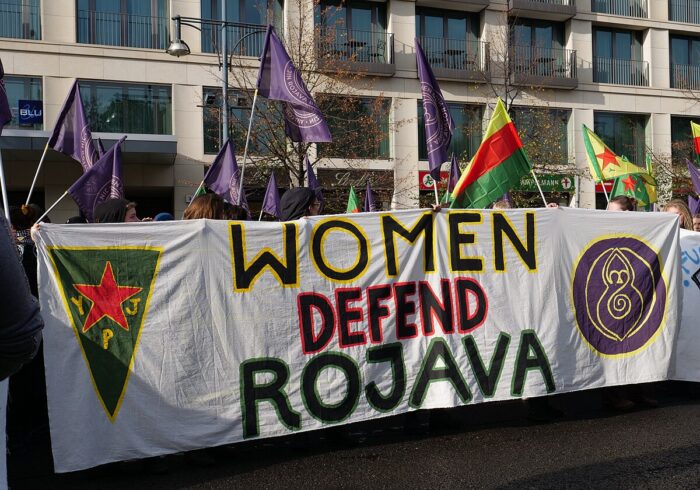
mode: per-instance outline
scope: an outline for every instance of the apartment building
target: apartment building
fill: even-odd
[[[465,127],[484,127],[494,100],[492,86],[498,86],[498,62],[508,53],[509,83],[524,87],[514,107],[538,106],[557,113],[564,123],[562,162],[573,161],[581,168],[587,166],[580,125],[592,127],[614,149],[640,164],[649,151],[659,157],[682,157],[674,144],[689,140],[689,120],[700,117],[700,4],[699,0],[399,0],[375,1],[303,0],[301,10],[283,0],[227,0],[227,42],[229,55],[248,59],[253,70],[262,44],[264,24],[274,23],[280,32],[298,15],[318,34],[332,27],[335,37],[316,46],[320,70],[329,52],[374,79],[370,89],[359,90],[358,111],[376,111],[387,132],[379,145],[350,162],[341,150],[314,149],[321,158],[316,172],[327,189],[347,189],[350,185],[363,186],[366,180],[390,191],[382,206],[415,207],[420,192],[428,192],[422,180],[428,164],[421,128],[420,92],[415,63],[414,38],[419,37],[458,127],[452,145],[456,154],[472,155],[480,138],[458,130]],[[74,80],[78,78],[94,137],[109,145],[125,133],[124,174],[127,197],[138,202],[145,215],[167,210],[180,215],[219,147],[218,105],[221,99],[221,32],[211,25],[183,26],[181,36],[192,53],[176,59],[165,52],[174,37],[172,16],[220,20],[222,0],[0,0],[0,55],[6,71],[6,87],[15,117],[0,139],[11,202],[23,201],[63,100]],[[45,208],[54,202],[82,172],[78,163],[49,150],[33,200]],[[230,87],[230,112],[245,123],[251,107],[235,95],[252,87]],[[581,179],[577,191],[580,207],[595,207],[597,193],[592,181]],[[66,198],[52,214],[57,222],[77,213],[74,203]],[[245,182],[254,202],[265,181],[252,172]],[[380,94],[388,101],[379,106],[370,102]],[[574,191],[568,179],[564,190]]]

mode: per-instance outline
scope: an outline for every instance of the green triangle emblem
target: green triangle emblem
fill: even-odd
[[[49,253],[65,308],[82,351],[97,395],[111,421],[115,420],[125,393],[157,274],[162,249],[147,247],[49,247]]]

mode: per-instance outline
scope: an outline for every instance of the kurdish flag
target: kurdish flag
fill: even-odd
[[[644,170],[631,162],[624,157],[619,157],[592,131],[587,126],[583,125],[583,138],[587,154],[590,172],[593,178],[594,182],[598,183],[605,180],[609,180],[640,172]]]
[[[483,140],[469,166],[461,176],[452,193],[451,208],[484,208],[494,201],[498,199],[520,182],[521,177],[531,171],[531,164],[523,148],[522,143],[501,99],[499,98]]]
[[[361,213],[361,203],[353,187],[351,185],[349,196],[346,213]]]
[[[695,153],[696,157],[695,160],[695,165],[700,168],[700,124],[691,121],[691,128],[693,137]]]
[[[644,206],[657,202],[656,182],[655,179],[645,172],[639,172],[616,177],[610,196],[612,198],[621,195],[633,198],[637,201],[638,206]]]

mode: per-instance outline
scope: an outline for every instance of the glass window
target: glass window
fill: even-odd
[[[569,161],[568,136],[568,123],[571,111],[562,109],[550,109],[531,107],[513,107],[511,111],[511,117],[529,157],[532,162],[546,162],[546,167],[551,168],[557,165],[566,165]]]
[[[426,56],[433,67],[455,69],[468,69],[475,68],[480,61],[478,37],[479,33],[479,16],[463,12],[425,8],[416,8],[416,32]]]
[[[144,134],[172,134],[172,106],[171,87],[162,85],[128,84],[113,82],[102,82],[81,80],[80,84],[83,103],[93,132],[129,133]]]
[[[226,21],[239,23],[243,25],[227,27],[227,38],[228,50],[245,56],[259,56],[262,50],[265,32],[260,28],[268,24],[274,25],[279,34],[283,31],[283,0],[226,0]],[[209,25],[202,25],[201,38],[203,52],[212,53],[219,52],[220,35],[220,28]],[[201,6],[202,18],[207,19],[221,20],[221,0],[201,0]]]
[[[326,118],[333,138],[333,143],[322,143],[318,145],[318,153],[320,157],[383,159],[390,157],[389,119],[390,100],[383,98],[350,97],[332,96],[319,96],[317,100],[319,107]]]
[[[564,44],[564,27],[562,23],[524,18],[518,18],[511,27],[515,46],[533,46],[543,48],[554,48],[561,49]]]
[[[169,41],[169,9],[167,0],[77,0],[77,31],[79,43],[132,47],[154,49],[166,49]]]
[[[452,137],[448,153],[454,153],[459,160],[463,161],[471,159],[480,144],[482,136],[482,130],[483,108],[480,106],[450,103],[448,105],[450,113],[455,123],[455,130]],[[418,101],[418,138],[419,160],[428,160],[427,152],[424,122],[424,114],[422,101]]]
[[[594,36],[594,56],[601,58],[610,58],[622,60],[642,60],[642,41],[640,32],[595,28],[593,32]]]
[[[255,122],[252,129],[248,151],[250,155],[257,156],[272,155],[275,144],[286,144],[284,129],[284,121],[279,110],[281,106],[277,102],[258,98],[255,110]],[[220,148],[221,134],[222,125],[220,116],[221,112],[221,89],[213,87],[203,87],[203,122],[204,154],[217,154]],[[238,154],[243,154],[251,110],[252,98],[252,93],[231,90],[228,94],[230,135]]]
[[[12,114],[12,120],[4,127],[9,128],[16,128],[42,130],[42,124],[24,125],[19,125],[19,100],[42,101],[42,80],[39,78],[12,76],[7,75],[3,78],[7,94],[8,101]]]
[[[33,39],[41,39],[40,8],[39,0],[2,0],[0,3],[0,38]]]
[[[632,162],[642,167],[645,167],[645,136],[646,116],[634,114],[599,112],[594,112],[594,132],[619,156],[625,156]]]

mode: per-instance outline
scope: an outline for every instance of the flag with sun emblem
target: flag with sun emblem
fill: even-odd
[[[103,407],[112,421],[116,418],[126,389],[157,272],[161,251],[157,249],[130,247],[93,248],[85,247],[66,248],[50,247],[49,253],[64,306],[78,340],[93,382],[96,393]]]

